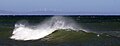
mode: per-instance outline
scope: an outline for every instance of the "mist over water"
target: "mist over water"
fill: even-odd
[[[28,25],[30,24],[26,21],[22,21],[21,23],[21,21],[15,24],[15,29],[14,29],[12,34],[14,34],[9,38],[13,39],[18,40],[25,40],[23,41],[30,40],[36,40],[42,38],[43,38],[48,35],[54,32],[55,30],[60,29],[68,29],[79,30],[80,28],[75,21],[69,18],[61,16],[53,16],[53,17],[46,19],[42,22],[36,25]]]

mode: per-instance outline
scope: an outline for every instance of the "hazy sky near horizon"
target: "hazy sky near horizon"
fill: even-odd
[[[49,10],[66,11],[80,11],[95,12],[120,12],[120,0],[0,0],[0,10],[16,11],[37,11],[43,9],[41,10],[46,10],[44,9]]]

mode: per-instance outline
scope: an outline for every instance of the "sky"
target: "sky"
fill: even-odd
[[[120,12],[120,0],[0,0],[0,10],[15,11],[19,11],[17,12],[21,11],[19,12],[23,11],[21,12],[26,11],[32,11],[47,10],[62,11],[71,11],[69,12],[74,11],[76,11],[74,12],[79,11],[94,12]]]

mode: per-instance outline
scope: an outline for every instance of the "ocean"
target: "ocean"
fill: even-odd
[[[120,46],[120,16],[98,15],[60,15],[62,16],[58,15],[0,15],[0,46]],[[47,32],[48,33],[48,31],[50,32],[49,34],[44,34]],[[40,33],[44,30],[45,30],[44,33]],[[22,30],[17,30],[17,29],[21,29]],[[18,33],[13,33],[13,32],[17,32]],[[35,32],[37,29],[37,33]],[[40,34],[37,36],[35,35]],[[10,37],[14,36],[13,37],[13,38]],[[17,26],[15,25],[18,24]],[[54,30],[51,30],[52,29]]]

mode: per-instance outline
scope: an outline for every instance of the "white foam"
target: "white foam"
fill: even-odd
[[[14,29],[12,34],[14,34],[9,38],[13,39],[18,40],[25,40],[23,41],[30,40],[36,40],[42,38],[43,38],[48,35],[55,31],[55,30],[60,29],[78,29],[78,28],[75,22],[72,20],[68,18],[59,16],[55,16],[49,19],[47,19],[40,24],[39,24],[35,26],[29,26],[31,25],[27,26],[29,25],[25,26],[27,25],[20,23],[15,24],[15,29]]]
[[[101,35],[98,34],[97,36],[99,37]]]

